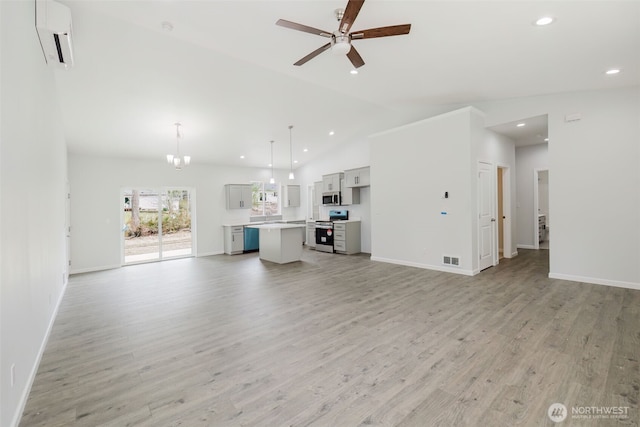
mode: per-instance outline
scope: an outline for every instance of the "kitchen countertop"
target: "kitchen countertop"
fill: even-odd
[[[304,224],[278,223],[269,223],[267,224],[257,224],[245,225],[246,228],[269,229],[279,229],[300,228],[304,228],[307,226]]]
[[[228,224],[222,224],[223,227],[243,226],[247,226],[267,224],[280,224],[295,223],[297,222],[302,224],[305,223],[305,219],[290,219],[288,220],[261,221],[247,222]]]
[[[342,220],[335,220],[323,219],[319,220],[309,221],[307,222],[312,222],[314,223],[319,221],[324,222],[344,223],[351,222],[361,222],[360,218],[352,218],[354,219]]]

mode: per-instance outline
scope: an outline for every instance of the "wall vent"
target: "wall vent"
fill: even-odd
[[[448,255],[443,255],[443,265],[458,267],[460,266],[460,259],[461,258]]]

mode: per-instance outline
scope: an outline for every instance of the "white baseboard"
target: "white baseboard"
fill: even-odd
[[[62,301],[67,289],[69,281],[67,278],[63,287],[59,297],[55,305],[45,334],[40,346],[34,365],[32,367],[28,377],[27,382],[22,394],[19,399],[18,406],[10,426],[16,427],[19,425],[31,390],[40,364],[45,350]]]
[[[517,247],[519,249],[536,249],[534,245],[530,245],[518,244]]]
[[[470,270],[441,266],[432,265],[400,260],[379,257],[371,256],[371,260],[381,262],[414,267],[425,269],[445,272],[464,275],[471,276],[479,273],[478,272]]]
[[[122,266],[118,264],[116,265],[111,265],[94,267],[83,269],[73,269],[70,271],[70,275],[85,273],[101,271],[120,268],[122,267]]]
[[[196,257],[200,258],[201,257],[212,256],[216,255],[220,255],[224,254],[224,251],[212,251],[214,252],[198,253]]]
[[[631,289],[640,290],[640,283],[629,282],[612,280],[572,275],[558,273],[554,273],[550,272],[548,278],[565,280],[577,282],[595,284],[600,285],[617,287]]]

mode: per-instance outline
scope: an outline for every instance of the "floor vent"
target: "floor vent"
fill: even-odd
[[[445,265],[459,267],[460,265],[460,258],[447,255],[443,255],[443,264]]]

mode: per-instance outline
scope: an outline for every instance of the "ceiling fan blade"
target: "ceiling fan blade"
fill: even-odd
[[[339,27],[339,31],[344,34],[348,33],[365,1],[363,0],[349,0],[345,10],[341,21]]]
[[[308,26],[285,20],[279,19],[276,23],[276,25],[300,31],[318,35],[325,37],[331,37],[331,32],[329,32]]]
[[[347,56],[355,68],[358,68],[364,65],[365,63],[364,61],[353,45],[352,45],[350,50],[347,54]]]
[[[304,57],[297,61],[294,65],[299,66],[300,66],[317,56],[321,53],[327,50],[331,47],[331,43],[327,43]]]
[[[382,37],[401,35],[408,34],[411,28],[411,24],[405,24],[399,25],[375,28],[359,31],[355,31],[350,34],[352,39],[364,39]]]

